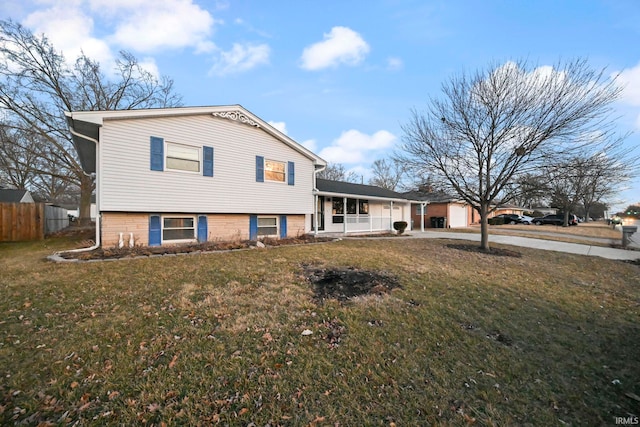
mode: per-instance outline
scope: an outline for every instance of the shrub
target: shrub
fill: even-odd
[[[408,225],[409,224],[405,221],[397,221],[393,223],[393,227],[398,233],[399,234],[403,234],[406,229]]]
[[[493,218],[489,218],[488,220],[488,224],[491,225],[504,225],[504,218],[499,218],[495,217]]]

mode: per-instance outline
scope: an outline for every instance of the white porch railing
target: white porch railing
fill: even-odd
[[[346,215],[346,232],[356,232],[379,231],[391,230],[391,220],[388,216],[382,217],[384,216],[354,215]]]

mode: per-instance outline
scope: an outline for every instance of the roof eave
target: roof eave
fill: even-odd
[[[394,198],[379,196],[373,196],[361,194],[348,193],[330,192],[331,191],[314,190],[314,194],[318,195],[335,197],[356,198],[372,200],[376,200],[395,201],[403,203],[408,203],[412,201],[406,199],[398,198]]]

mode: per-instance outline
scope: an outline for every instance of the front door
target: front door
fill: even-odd
[[[324,214],[325,196],[318,196],[317,201],[316,212],[318,224],[318,231],[324,231]],[[312,215],[312,229],[315,229],[315,217],[316,216]]]

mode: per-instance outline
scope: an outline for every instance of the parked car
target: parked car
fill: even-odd
[[[525,217],[515,214],[501,214],[489,219],[489,225],[515,224],[530,224],[530,220],[522,219]]]
[[[537,225],[541,225],[550,224],[560,226],[564,225],[564,214],[549,214],[542,217],[533,218],[533,224]],[[568,225],[572,226],[573,225],[578,225],[577,215],[569,214]]]
[[[523,215],[521,215],[520,218],[522,224],[524,224],[528,225],[533,223],[533,219],[535,218],[529,216]]]

